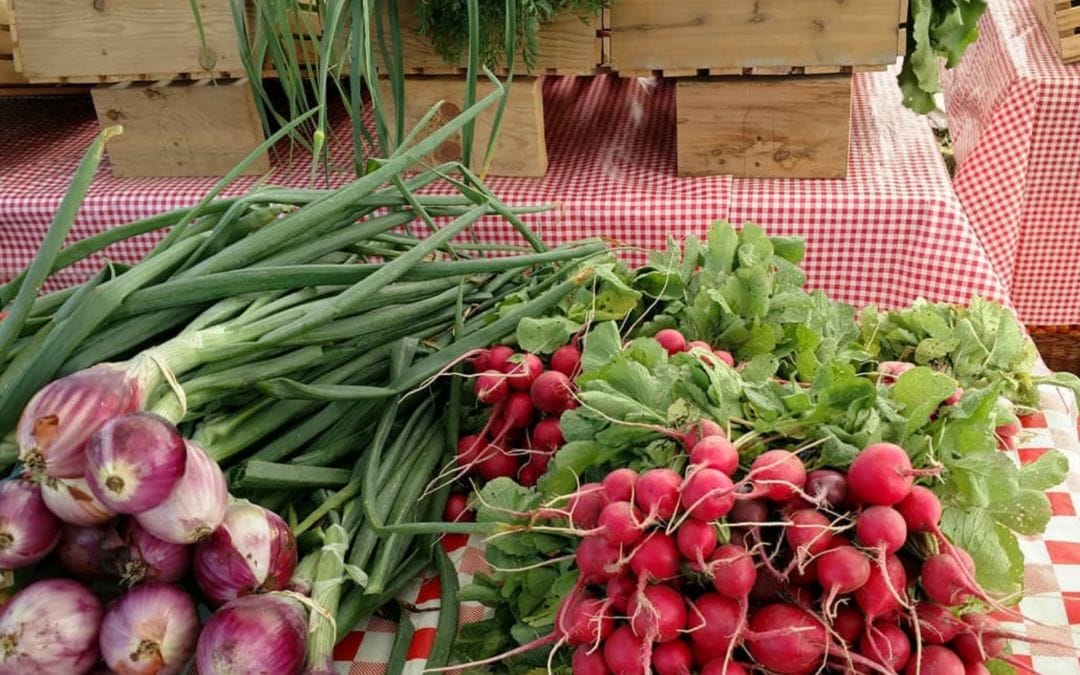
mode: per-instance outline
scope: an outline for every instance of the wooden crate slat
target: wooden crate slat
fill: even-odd
[[[1069,0],[1033,0],[1036,12],[1054,49],[1058,52],[1064,63],[1071,63],[1080,61],[1080,5],[1076,6]]]
[[[1061,40],[1061,50],[1063,61],[1070,63],[1080,61],[1080,35],[1075,35]]]
[[[10,58],[4,58],[0,57],[0,85],[7,85],[14,84],[19,85],[26,84],[26,80],[21,73],[16,70],[14,60]]]
[[[13,46],[11,33],[8,26],[0,25],[0,55],[13,55]]]
[[[1076,33],[1077,29],[1080,28],[1080,6],[1077,6],[1058,11],[1057,16],[1057,20],[1059,32],[1062,37],[1066,37]]]
[[[9,25],[13,23],[12,15],[11,0],[0,0],[0,24]]]
[[[824,75],[783,78],[729,78],[710,81],[687,80],[676,83],[678,174],[686,176],[729,174],[741,177],[841,178],[846,177],[850,123],[851,75]]]

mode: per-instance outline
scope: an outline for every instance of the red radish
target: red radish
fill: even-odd
[[[739,454],[734,444],[722,435],[710,435],[703,438],[691,447],[690,454],[690,464],[696,465],[720,471],[728,476],[733,476],[738,468]]]
[[[642,542],[637,545],[630,559],[630,568],[638,578],[649,580],[662,580],[677,576],[679,569],[679,553],[673,538],[659,531],[648,534]]]
[[[917,656],[909,660],[907,667],[904,671],[905,675],[965,675],[965,666],[959,657],[949,649],[936,645],[927,645],[922,648],[921,657]]]
[[[680,640],[673,640],[655,646],[652,653],[652,666],[658,675],[689,675],[693,665],[693,657],[690,647],[684,642]]]
[[[763,453],[753,461],[749,476],[760,489],[765,497],[776,502],[784,502],[795,496],[804,485],[807,477],[804,465],[795,454],[782,450],[771,450]]]
[[[832,628],[841,638],[846,644],[852,646],[857,642],[864,632],[865,620],[861,612],[857,609],[849,605],[844,605],[837,610],[836,615],[832,620]]]
[[[731,368],[735,368],[735,360],[732,354],[725,350],[715,349],[713,352],[717,358]]]
[[[553,369],[542,373],[533,382],[530,389],[531,400],[539,410],[549,414],[558,414],[575,406],[571,380],[564,374]]]
[[[676,534],[676,539],[678,548],[683,557],[692,563],[697,565],[699,569],[704,568],[706,559],[714,552],[718,543],[717,531],[713,524],[693,518],[689,518],[680,525]]]
[[[613,545],[634,545],[644,537],[643,518],[640,512],[631,502],[620,501],[610,503],[604,507],[599,516],[598,523],[603,538]]]
[[[709,366],[717,366],[722,360],[708,343],[698,340],[688,342],[687,351],[694,352],[703,363]]]
[[[596,527],[599,521],[599,515],[607,503],[600,483],[588,483],[581,486],[575,494],[568,499],[566,510],[570,515],[571,523],[576,527],[590,530]]]
[[[488,368],[503,374],[505,366],[515,352],[511,347],[504,345],[496,345],[488,349]]]
[[[502,410],[506,430],[526,429],[532,421],[534,412],[533,402],[527,393],[515,391],[511,393]]]
[[[725,436],[722,428],[714,421],[707,418],[702,418],[696,422],[690,424],[683,430],[682,440],[684,447],[689,450],[695,447],[702,439],[713,436]]]
[[[687,350],[687,342],[685,338],[679,331],[672,329],[661,329],[655,336],[655,338],[670,356]]]
[[[950,642],[966,628],[961,620],[953,615],[949,609],[939,604],[928,602],[921,602],[916,607],[916,614],[919,624],[920,634],[924,642],[932,644],[944,644]]]
[[[568,610],[560,615],[559,625],[569,645],[595,645],[600,641],[608,637],[614,629],[614,619],[607,610],[607,605],[599,599],[589,595],[579,597],[567,596],[564,602],[569,603]]]
[[[516,476],[519,465],[519,461],[517,457],[508,453],[501,449],[496,448],[496,452],[490,452],[485,459],[477,463],[476,470],[484,480],[490,481],[500,477],[505,477],[512,478]]]
[[[614,675],[645,675],[646,671],[643,661],[648,649],[644,640],[635,636],[631,628],[626,624],[615,629],[604,643],[603,654],[607,666]]]
[[[490,351],[485,349],[483,350],[478,350],[472,357],[467,360],[471,367],[474,373],[479,373],[491,369],[490,362]]]
[[[901,671],[909,661],[911,654],[911,644],[908,637],[900,627],[895,624],[886,622],[876,622],[870,626],[860,640],[858,650],[861,655],[893,671]]]
[[[840,472],[828,469],[819,469],[808,473],[804,491],[820,505],[825,506],[838,507],[844,505],[848,498],[848,486],[846,476]]]
[[[856,602],[864,614],[868,623],[872,623],[878,619],[887,617],[902,607],[905,601],[907,581],[903,564],[895,554],[887,554],[884,560],[884,565],[878,564],[873,565],[867,582],[854,592]],[[883,571],[883,567],[887,572],[887,578]]]
[[[893,384],[899,376],[908,371],[916,367],[914,363],[898,361],[884,361],[879,364],[878,371],[880,374],[880,382],[887,384]]]
[[[857,455],[849,468],[847,479],[855,498],[862,503],[890,506],[898,503],[908,496],[912,489],[914,472],[909,458],[905,450],[897,445],[889,443],[876,443],[868,446]]]
[[[790,586],[797,587],[806,587],[817,583],[817,559],[815,558],[808,561],[801,561],[796,560],[794,565],[789,565],[788,572],[788,582]],[[792,592],[796,592],[794,588]]]
[[[535,486],[539,478],[539,474],[535,466],[531,463],[526,463],[521,466],[517,473],[517,482],[524,487],[531,487]]]
[[[694,471],[683,483],[681,491],[683,506],[692,517],[708,521],[716,520],[728,514],[735,502],[735,488],[730,478],[723,472],[709,468],[702,468]]]
[[[1005,424],[997,426],[995,430],[995,434],[1000,437],[1005,438],[1018,436],[1022,431],[1022,426],[1018,418],[1014,418]]]
[[[971,597],[983,599],[986,593],[974,586],[970,578],[975,570],[969,556],[964,561],[951,553],[942,553],[930,557],[923,563],[920,578],[924,591],[929,599],[942,605],[953,606],[961,604]],[[960,549],[953,549],[961,558],[968,555]],[[966,574],[961,564],[967,568]]]
[[[762,523],[767,520],[768,514],[768,507],[763,499],[739,499],[733,507],[727,518],[728,523],[744,525]]]
[[[907,538],[907,527],[904,517],[896,510],[887,506],[874,506],[864,509],[856,521],[856,535],[859,541],[863,546],[883,551],[887,554],[896,552],[903,546]]]
[[[620,561],[620,547],[611,544],[599,536],[587,536],[580,541],[575,552],[575,558],[581,577],[582,583],[591,584],[598,584],[603,583],[615,573]]]
[[[701,675],[747,675],[749,671],[743,666],[736,662],[730,661],[726,661],[726,659],[713,659],[706,664],[701,670]]]
[[[603,479],[602,483],[606,497],[610,502],[623,501],[630,502],[633,498],[633,494],[637,479],[637,473],[630,469],[626,468],[615,469]]]
[[[537,422],[533,428],[530,436],[533,448],[537,450],[550,451],[556,450],[564,444],[565,440],[562,433],[558,417],[548,417]]]
[[[487,442],[483,437],[477,434],[470,434],[460,438],[457,445],[457,452],[456,459],[459,467],[470,467],[476,462],[489,454]]]
[[[476,380],[476,396],[479,401],[486,404],[493,405],[504,402],[509,394],[509,387],[504,374],[496,370],[488,370],[481,373]]]
[[[740,631],[746,614],[738,602],[714,593],[706,593],[691,602],[693,606],[688,615],[688,631],[698,661],[703,663],[718,658],[726,658],[732,641],[741,642],[742,638]]]
[[[513,357],[508,361],[507,380],[512,388],[522,391],[528,391],[537,377],[544,372],[544,364],[538,356],[531,354],[520,354]]]
[[[475,513],[468,508],[468,500],[465,494],[455,493],[450,495],[444,508],[443,519],[448,522],[471,522],[475,520]]]
[[[962,398],[964,393],[964,389],[958,386],[950,396],[944,400],[942,404],[951,406],[957,404]]]
[[[572,671],[573,675],[609,675],[609,671],[602,652],[600,649],[593,650],[591,645],[582,644],[575,649],[572,659]]]
[[[662,585],[650,585],[632,596],[627,610],[634,634],[651,642],[663,643],[674,640],[679,636],[679,632],[687,627],[687,612],[685,602],[681,593],[670,586]]]
[[[766,566],[756,576],[755,582],[750,594],[750,599],[756,602],[766,602],[774,600],[783,592],[786,592],[787,582],[781,579],[777,576],[777,572]]]
[[[1006,648],[1006,640],[999,636],[1001,630],[996,621],[983,614],[975,613],[968,613],[963,616],[963,621],[966,625],[965,630],[955,637],[951,646],[955,653],[964,661],[970,663],[980,663],[990,659],[1000,658],[1004,653]]]
[[[647,471],[639,476],[636,487],[635,502],[648,516],[668,520],[674,516],[679,502],[679,497],[682,480],[679,474],[670,469],[662,468]]]
[[[609,602],[612,610],[623,615],[627,612],[630,600],[635,591],[637,586],[636,581],[628,572],[614,576],[609,577],[605,586],[605,596]]]
[[[548,467],[551,459],[554,453],[546,451],[534,450],[529,454],[529,463],[536,471],[538,475],[546,473]]]
[[[812,614],[795,606],[777,603],[766,606],[756,611],[750,619],[750,631],[747,636],[748,650],[758,664],[771,671],[778,673],[809,673],[822,665],[827,647],[827,638],[824,626]]]
[[[757,571],[750,553],[742,547],[735,544],[726,544],[714,550],[709,563],[709,571],[713,578],[713,585],[717,592],[725,596],[736,600],[745,601],[754,586],[757,579]]]
[[[564,345],[555,350],[550,359],[550,368],[563,374],[572,379],[576,377],[580,370],[581,356],[581,352],[574,345]]]
[[[785,529],[785,538],[792,550],[805,554],[814,555],[829,548],[832,538],[831,522],[828,517],[816,510],[805,509],[793,512],[789,518],[789,524]]]
[[[827,550],[817,558],[817,578],[825,593],[823,608],[827,616],[836,597],[842,595],[854,592],[866,584],[871,574],[871,560],[856,548],[844,546]]]
[[[904,499],[896,505],[896,509],[904,519],[908,530],[915,532],[927,532],[936,533],[942,516],[942,506],[936,495],[929,489],[923,486],[916,485]]]

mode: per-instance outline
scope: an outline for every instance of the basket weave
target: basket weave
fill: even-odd
[[[1048,367],[1056,371],[1067,371],[1080,374],[1080,326],[1050,326],[1030,327],[1028,329],[1042,356]]]

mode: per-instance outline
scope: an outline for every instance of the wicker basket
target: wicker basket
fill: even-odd
[[[1080,326],[1041,326],[1037,327],[1029,326],[1028,329],[1042,356],[1048,367],[1056,371],[1067,371],[1080,374]]]

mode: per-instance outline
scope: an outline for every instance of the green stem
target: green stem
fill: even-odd
[[[351,471],[342,469],[274,463],[255,460],[248,460],[238,468],[231,483],[234,487],[256,489],[299,490],[340,487],[348,483]]]

